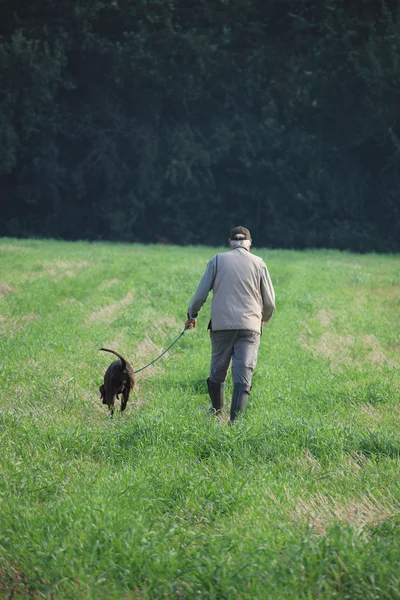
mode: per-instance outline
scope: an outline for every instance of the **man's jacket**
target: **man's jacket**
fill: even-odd
[[[266,322],[270,320],[275,308],[275,295],[271,280],[266,266],[262,259],[252,254],[243,247],[239,247],[214,256],[209,262],[197,290],[190,303],[187,314],[191,318],[195,318],[206,300],[211,289],[213,290],[213,298],[211,308],[211,327],[212,331],[223,330],[248,330],[256,332],[260,332],[262,321]]]

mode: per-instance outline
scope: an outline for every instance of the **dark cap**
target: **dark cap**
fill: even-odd
[[[246,228],[242,226],[239,226],[232,229],[229,240],[251,240],[251,236],[250,231]]]

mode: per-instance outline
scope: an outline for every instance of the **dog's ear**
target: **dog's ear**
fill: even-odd
[[[100,395],[100,399],[103,399],[105,396],[105,391],[104,384],[103,384],[99,387]]]

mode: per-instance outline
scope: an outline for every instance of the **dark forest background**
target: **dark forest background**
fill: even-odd
[[[0,235],[121,240],[125,241],[222,244],[232,225],[248,225],[258,246],[287,247],[332,247],[362,251],[400,251],[400,0],[155,0],[0,0]]]

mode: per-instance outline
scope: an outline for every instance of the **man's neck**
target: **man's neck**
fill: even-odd
[[[241,249],[247,251],[245,252],[250,252],[250,248],[248,248],[244,246],[236,245],[238,246],[231,246],[230,249],[231,250]]]

